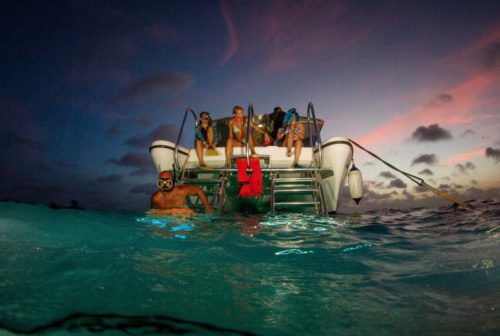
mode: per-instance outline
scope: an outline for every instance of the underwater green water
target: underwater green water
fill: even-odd
[[[176,334],[211,335],[411,335],[419,334],[460,335],[495,335],[500,329],[500,202],[491,200],[473,203],[477,209],[472,211],[447,209],[385,210],[359,215],[342,215],[326,218],[303,214],[258,215],[198,214],[192,219],[150,218],[144,214],[50,209],[44,206],[0,202],[0,334],[81,335],[153,335]]]

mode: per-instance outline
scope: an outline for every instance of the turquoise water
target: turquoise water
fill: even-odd
[[[428,334],[451,335],[494,335],[500,331],[500,202],[491,200],[473,203],[475,211],[455,210],[449,208],[376,211],[361,215],[341,215],[328,219],[303,214],[275,215],[239,215],[199,214],[188,220],[148,218],[145,214],[50,209],[42,206],[0,202],[0,334],[75,335],[153,335],[174,334],[219,335],[399,335]]]

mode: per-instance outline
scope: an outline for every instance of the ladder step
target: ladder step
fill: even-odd
[[[274,188],[277,190],[281,190],[287,188],[301,188],[314,187],[310,184],[279,184],[274,186]]]
[[[315,192],[318,190],[316,189],[309,188],[305,189],[280,189],[276,190],[275,188],[274,192],[275,194],[278,193],[289,193],[300,192]]]
[[[296,202],[274,202],[275,206],[284,205],[317,205],[321,203],[318,201],[313,201],[305,202],[300,201]]]
[[[317,180],[314,178],[275,178],[272,180],[276,183],[295,182],[313,182]]]

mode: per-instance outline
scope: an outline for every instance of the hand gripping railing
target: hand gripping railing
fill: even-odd
[[[254,115],[254,109],[252,104],[250,102],[248,109],[247,119],[246,142],[245,146],[247,166],[251,165],[250,164],[249,143],[250,139],[251,123],[253,119]]]
[[[312,114],[313,123],[314,125],[315,139],[318,150],[319,159],[319,163],[316,159],[317,167],[321,169],[323,156],[322,154],[321,141],[320,134],[318,130],[317,120],[315,116],[315,113],[314,108],[312,102],[308,102],[307,112],[307,116],[308,126],[309,136],[310,146],[314,148],[314,143],[312,134],[311,129],[311,124],[310,119]],[[313,150],[313,154],[314,156],[314,152]]]
[[[188,113],[189,112],[191,112],[194,118],[195,122],[195,127],[197,123],[197,118],[196,114],[192,109],[188,107],[185,112],[181,126],[177,139],[174,151],[174,161],[176,168],[180,170],[182,168],[181,167],[178,161],[178,147],[182,137],[183,131]]]

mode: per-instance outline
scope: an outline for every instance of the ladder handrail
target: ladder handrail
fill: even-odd
[[[190,112],[191,112],[194,118],[195,122],[195,128],[197,123],[197,118],[196,114],[193,110],[192,108],[188,107],[185,112],[181,126],[177,139],[175,146],[174,153],[174,161],[176,168],[180,170],[182,168],[181,167],[178,161],[178,147],[181,139],[186,120],[189,111]]]
[[[248,108],[247,119],[246,141],[245,148],[247,165],[250,165],[249,142],[250,138],[251,123],[253,120],[254,114],[254,110],[253,105],[254,104],[250,103]]]
[[[314,145],[311,132],[311,127],[310,118],[312,113],[312,115],[313,121],[317,147],[318,147],[319,163],[317,162],[318,167],[321,168],[322,164],[323,155],[322,154],[321,141],[320,134],[318,130],[317,122],[314,109],[312,102],[308,102],[307,113],[308,125],[309,129],[310,143],[311,147],[314,147]]]

